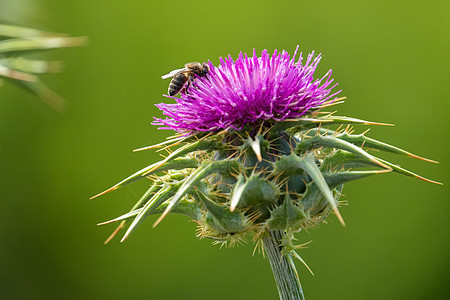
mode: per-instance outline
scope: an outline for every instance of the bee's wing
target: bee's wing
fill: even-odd
[[[183,71],[187,71],[187,69],[185,68],[181,68],[183,69],[178,69],[174,70],[169,73],[162,76],[160,77],[163,79],[169,78],[174,76],[176,74]]]

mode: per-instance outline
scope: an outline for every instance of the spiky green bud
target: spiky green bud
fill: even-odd
[[[429,181],[422,177],[367,153],[370,148],[418,158],[417,156],[393,146],[368,138],[363,134],[353,135],[349,126],[344,130],[335,131],[323,128],[324,123],[330,126],[335,124],[362,125],[374,123],[342,117],[325,116],[263,125],[256,132],[254,128],[245,128],[240,131],[224,131],[213,134],[198,133],[194,135],[177,137],[154,147],[174,148],[166,158],[139,171],[106,191],[110,191],[141,179],[150,178],[153,184],[130,212],[111,221],[133,221],[125,234],[124,240],[149,215],[162,213],[155,226],[170,212],[185,214],[198,223],[200,228],[199,236],[213,239],[221,243],[234,242],[250,234],[256,240],[262,238],[261,233],[276,230],[292,232],[320,224],[332,210],[344,224],[338,209],[341,193],[344,183],[369,176],[392,171]]]

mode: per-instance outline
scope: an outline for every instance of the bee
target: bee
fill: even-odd
[[[168,92],[169,96],[174,96],[181,92],[183,89],[187,92],[189,87],[191,83],[195,78],[195,76],[203,77],[207,75],[209,71],[209,67],[207,63],[200,64],[199,62],[186,63],[184,68],[174,70],[167,74],[162,76],[161,78],[164,79],[168,78],[173,77],[169,85]]]

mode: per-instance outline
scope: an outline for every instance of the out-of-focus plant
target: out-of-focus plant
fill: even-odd
[[[27,57],[46,50],[84,45],[86,42],[86,37],[68,37],[63,34],[51,33],[29,28],[18,26],[0,24],[0,80],[4,79],[13,81],[24,87],[39,96],[40,99],[58,111],[62,111],[66,106],[66,101],[50,89],[39,79],[38,75],[46,73],[51,73],[60,72],[62,68],[62,62],[58,61],[50,61],[40,60]]]
[[[142,169],[99,195],[117,189],[144,178],[151,179],[149,188],[128,213],[104,223],[121,222],[108,241],[130,221],[122,242],[149,216],[162,213],[154,224],[155,227],[169,212],[184,214],[198,223],[198,237],[211,239],[220,245],[234,245],[249,237],[268,255],[281,299],[305,299],[293,259],[303,261],[297,252],[303,245],[295,245],[294,233],[319,225],[333,212],[344,226],[344,221],[338,209],[344,183],[382,173],[393,172],[436,183],[369,153],[370,150],[389,152],[433,162],[393,146],[366,136],[366,131],[356,135],[352,126],[381,124],[337,115],[322,110],[343,101],[331,90],[336,86],[331,78],[331,70],[320,79],[312,78],[321,56],[309,55],[303,64],[302,56],[296,61],[297,49],[292,57],[285,51],[269,55],[265,50],[259,58],[255,52],[251,58],[241,53],[237,60],[221,58],[218,68],[211,63],[187,64],[185,68],[170,73],[167,77],[174,76],[168,94],[174,94],[182,87],[181,97],[167,96],[177,103],[157,105],[168,118],[155,120],[155,124],[179,133],[165,142],[138,150],[159,148],[168,152],[165,158]]]

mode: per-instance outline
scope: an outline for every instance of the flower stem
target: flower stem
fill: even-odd
[[[281,251],[282,250],[281,241],[284,235],[284,231],[275,230],[273,231],[268,231],[268,234],[263,239],[264,248],[267,254],[274,276],[279,294],[280,300],[303,300],[305,299],[294,263],[290,254],[282,254]]]

